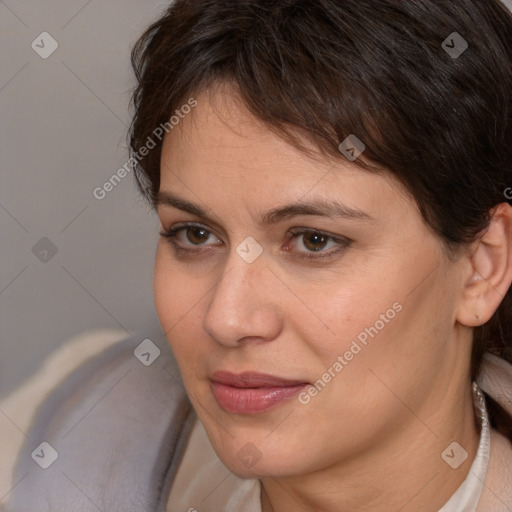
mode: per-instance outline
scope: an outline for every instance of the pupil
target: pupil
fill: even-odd
[[[315,251],[317,251],[321,249],[325,246],[327,237],[323,235],[317,233],[313,233],[305,236],[305,242],[306,240],[305,246],[309,249]],[[317,244],[321,246],[314,245]]]
[[[204,243],[208,238],[208,234],[206,230],[199,228],[195,227],[197,228],[190,228],[187,232],[187,237],[190,242],[198,244]]]

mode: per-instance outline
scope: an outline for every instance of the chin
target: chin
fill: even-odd
[[[234,433],[233,438],[224,431],[219,431],[219,427],[210,425],[205,428],[213,448],[219,458],[226,467],[238,477],[247,479],[273,477],[285,477],[300,473],[304,462],[303,457],[294,457],[297,453],[296,447],[284,445],[283,443],[272,443],[265,439],[265,435],[252,435],[246,432],[242,433]],[[211,437],[210,428],[216,429]]]
[[[300,469],[297,464],[293,465],[290,460],[284,453],[282,457],[278,456],[278,461],[275,454],[270,459],[263,456],[258,460],[254,462],[249,460],[240,460],[237,453],[218,453],[219,458],[228,469],[237,476],[244,479],[262,479],[270,477],[285,477],[300,473]]]

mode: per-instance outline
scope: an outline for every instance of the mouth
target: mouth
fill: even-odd
[[[246,372],[239,374],[223,371],[217,371],[210,378],[212,391],[217,402],[222,409],[229,413],[242,414],[258,414],[276,406],[294,397],[311,383],[301,380],[292,380],[255,372]]]

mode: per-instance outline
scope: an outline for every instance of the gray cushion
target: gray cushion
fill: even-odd
[[[157,344],[161,351],[160,356],[147,367],[135,357],[133,351],[145,337],[134,336],[117,344],[84,363],[58,386],[39,407],[35,420],[17,462],[13,481],[17,483],[10,495],[5,512],[164,512],[169,492],[195,418],[195,414],[186,395],[170,349],[165,341]],[[59,455],[46,469],[42,468],[52,460],[52,447]]]

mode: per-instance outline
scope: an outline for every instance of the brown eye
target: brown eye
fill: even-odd
[[[195,226],[186,228],[186,236],[188,241],[195,245],[199,245],[205,243],[208,239],[211,233],[205,229]]]
[[[292,244],[295,250],[292,253],[289,246],[286,250],[290,255],[294,253],[296,258],[307,260],[315,260],[319,263],[322,259],[325,261],[329,261],[333,259],[343,252],[347,247],[351,245],[352,241],[346,237],[330,234],[313,229],[299,228],[289,231],[292,236]]]
[[[203,226],[199,225],[192,224],[188,225],[183,225],[168,229],[159,234],[164,238],[178,251],[187,251],[191,252],[195,250],[193,247],[219,245],[221,243],[217,237],[209,230]],[[213,238],[214,244],[211,243],[210,238]]]
[[[303,235],[303,243],[306,248],[311,251],[318,251],[324,249],[326,245],[330,238],[322,234],[314,232],[308,232]]]

